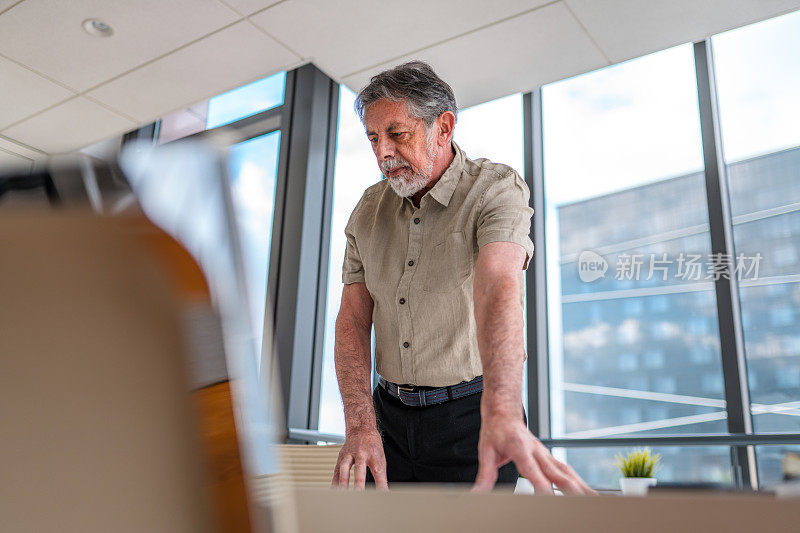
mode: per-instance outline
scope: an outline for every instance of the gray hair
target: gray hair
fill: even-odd
[[[372,77],[369,84],[360,91],[355,101],[355,109],[363,124],[365,113],[368,107],[379,100],[384,98],[394,101],[405,101],[409,114],[424,121],[428,129],[443,112],[450,111],[456,116],[457,110],[455,98],[452,88],[438,76],[428,64],[422,61],[411,61],[382,72]]]

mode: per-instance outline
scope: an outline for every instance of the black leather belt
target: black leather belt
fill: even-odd
[[[415,387],[400,385],[390,382],[379,376],[378,382],[380,386],[392,396],[398,399],[404,404],[408,406],[412,406],[421,407],[443,403],[450,400],[482,392],[483,388],[483,376],[479,376],[470,381],[460,383],[456,385],[431,389],[427,387]]]

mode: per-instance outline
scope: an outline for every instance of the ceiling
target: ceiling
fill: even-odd
[[[371,0],[161,0],[0,0],[0,167],[29,164],[53,154],[67,153],[122,133],[201,100],[274,73],[311,62],[338,81],[357,91],[376,72],[412,58],[426,59],[453,87],[461,108],[548,83],[798,9],[800,0],[406,0],[402,3]],[[96,37],[83,30],[83,20],[96,17],[114,28],[112,37]]]

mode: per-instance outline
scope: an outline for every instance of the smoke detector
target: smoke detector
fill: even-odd
[[[114,31],[111,26],[98,19],[88,19],[83,21],[82,25],[85,31],[91,35],[99,37],[109,37],[113,35]]]

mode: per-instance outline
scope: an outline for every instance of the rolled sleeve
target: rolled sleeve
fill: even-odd
[[[533,243],[530,238],[531,218],[533,214],[533,210],[529,205],[530,192],[522,177],[512,170],[485,191],[478,219],[477,240],[479,249],[491,242],[510,242],[518,244],[524,248],[527,255],[522,269],[527,269],[529,262],[533,255]]]
[[[358,248],[355,232],[355,228],[357,217],[361,203],[360,201],[353,211],[345,228],[346,241],[346,245],[342,270],[342,281],[344,285],[355,283],[364,283],[365,279],[364,268]]]

